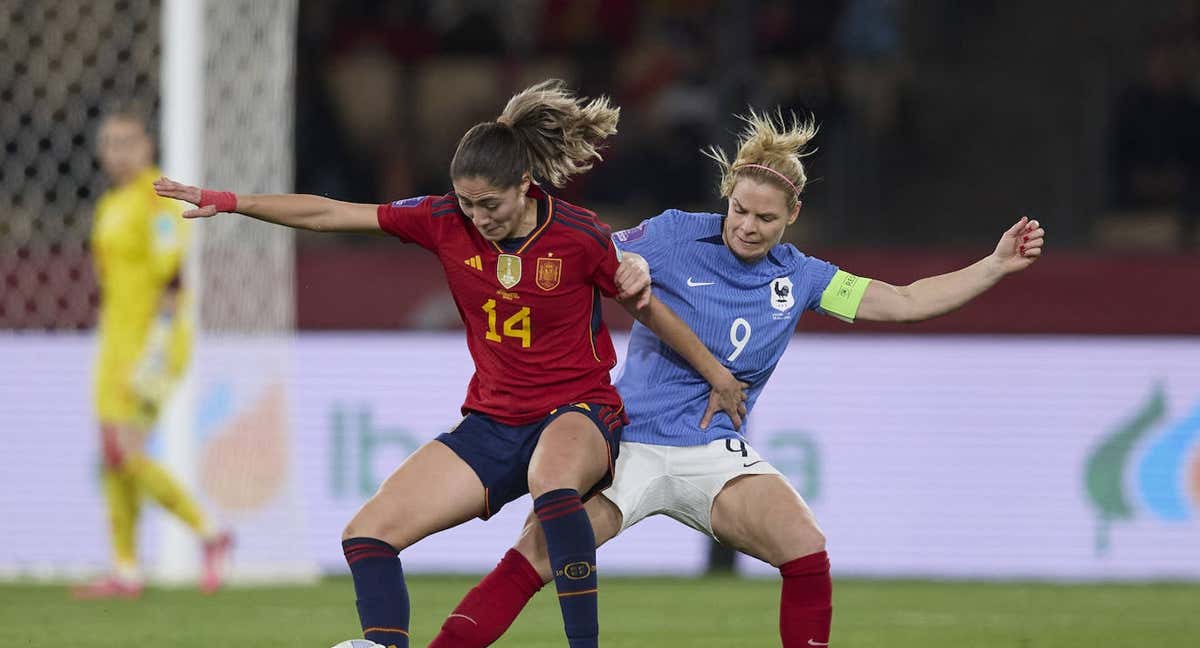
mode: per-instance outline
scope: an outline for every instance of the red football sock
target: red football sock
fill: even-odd
[[[514,549],[510,549],[492,572],[470,591],[443,624],[440,632],[428,648],[472,648],[488,646],[499,638],[515,620],[525,605],[544,586],[541,577],[524,556]]]
[[[826,552],[822,551],[789,561],[779,568],[783,578],[780,611],[780,633],[784,648],[808,648],[828,645],[832,614],[832,584],[829,571],[829,560]]]

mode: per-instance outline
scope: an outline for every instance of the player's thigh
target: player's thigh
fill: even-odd
[[[369,537],[382,540],[400,550],[433,533],[455,526],[480,515],[484,508],[485,490],[478,477],[468,464],[441,442],[431,441],[416,451],[382,483],[375,495],[362,506],[344,530],[342,538]]]
[[[586,415],[578,412],[568,412],[552,420],[542,432],[531,458],[528,470],[528,482],[530,494],[535,498],[554,489],[568,488],[583,492],[589,490],[606,475],[609,469],[610,452],[609,445],[596,423]]]
[[[549,582],[552,577],[544,531],[535,513],[531,511],[526,518],[522,532],[514,549],[521,553],[537,571],[544,582]],[[584,504],[594,531],[597,548],[618,535],[621,529],[622,518],[620,509],[603,495],[597,495]]]
[[[795,558],[824,550],[825,539],[810,509],[793,487],[781,475],[771,474],[742,475],[727,483],[715,499],[712,509],[712,526],[714,534],[723,543],[777,567]]]
[[[136,420],[139,413],[137,400],[129,386],[129,372],[120,367],[115,368],[101,364],[96,369],[93,388],[94,407],[97,418],[107,424],[124,424]]]

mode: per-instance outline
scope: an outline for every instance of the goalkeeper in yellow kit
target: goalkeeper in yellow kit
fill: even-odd
[[[151,183],[162,174],[154,165],[154,144],[141,115],[120,110],[105,116],[98,133],[97,149],[102,168],[113,184],[97,203],[91,237],[92,249],[101,294],[94,398],[101,436],[103,489],[108,508],[114,558],[112,573],[73,591],[80,598],[138,597],[144,588],[136,554],[136,528],[142,497],[147,496],[189,526],[203,541],[204,557],[200,588],[211,593],[221,585],[220,567],[231,544],[230,535],[212,529],[193,497],[163,467],[144,454],[146,437],[186,365],[190,354],[191,326],[185,314],[188,295],[181,282],[182,259],[187,246],[188,229],[176,201],[157,197]]]

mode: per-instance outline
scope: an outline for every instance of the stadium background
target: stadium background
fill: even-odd
[[[1077,585],[1078,581],[1200,580],[1200,239],[1200,2],[1171,0],[1130,3],[855,0],[819,2],[526,1],[516,2],[0,1],[0,440],[0,578],[0,644],[51,645],[60,615],[95,630],[91,645],[120,645],[133,636],[187,646],[179,628],[208,627],[207,617],[289,601],[295,641],[322,646],[354,632],[336,534],[357,505],[413,446],[451,424],[469,370],[454,311],[430,255],[378,238],[286,233],[237,222],[208,223],[192,275],[202,288],[197,372],[159,447],[242,538],[235,574],[242,582],[336,578],[284,590],[240,589],[207,602],[169,588],[125,608],[71,606],[57,583],[103,569],[107,549],[97,488],[88,372],[97,297],[86,241],[94,201],[107,186],[93,155],[96,121],[112,102],[134,99],[153,109],[165,144],[192,137],[202,152],[180,178],[241,191],[301,191],[370,203],[445,190],[448,158],[465,127],[494,115],[513,91],[545,76],[561,76],[586,95],[609,94],[623,108],[621,128],[600,166],[562,191],[621,229],[670,206],[720,211],[713,167],[697,151],[708,142],[731,146],[736,114],[749,105],[810,112],[822,123],[801,219],[787,239],[854,272],[899,283],[962,266],[989,251],[1000,232],[1023,213],[1040,219],[1050,231],[1048,257],[950,317],[911,326],[855,325],[809,316],[757,410],[751,437],[810,499],[828,534],[839,586],[835,635],[850,645],[1013,645],[1116,645],[1139,636],[1178,646],[1199,630],[1180,604],[1196,586]],[[768,569],[744,558],[735,567],[744,580],[615,581],[604,619],[618,645],[770,645],[776,594]],[[672,522],[642,524],[600,554],[612,573],[697,576],[730,558]],[[524,511],[516,503],[500,519],[435,536],[405,553],[406,569],[433,574],[484,571],[499,556]],[[165,106],[167,51],[197,34],[201,36],[199,114],[189,126]],[[169,525],[152,515],[143,525],[147,561],[168,583],[187,578],[190,548]],[[639,612],[639,595],[709,605],[731,587],[746,594],[727,613],[671,623]],[[428,633],[469,581],[430,575],[413,586]],[[520,626],[512,645],[557,645],[553,610],[544,606]],[[271,644],[250,616],[196,642]],[[182,6],[198,13],[193,33],[172,31],[165,14]],[[1119,608],[1140,621],[1110,628],[1099,622]],[[630,323],[617,308],[605,313],[616,331]]]

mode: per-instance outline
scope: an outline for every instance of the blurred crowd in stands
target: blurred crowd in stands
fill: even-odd
[[[309,0],[302,1],[297,92],[297,190],[371,202],[448,190],[446,168],[458,138],[474,122],[494,118],[511,92],[544,77],[563,77],[585,96],[609,95],[623,108],[621,125],[601,164],[560,193],[597,209],[615,227],[627,226],[671,206],[720,211],[715,168],[699,151],[710,143],[730,147],[739,124],[732,116],[750,106],[814,117],[822,127],[811,156],[803,219],[787,235],[793,242],[836,246],[949,245],[987,241],[1023,212],[1052,224],[1055,245],[1165,251],[1195,249],[1200,192],[1200,1],[1148,2],[1141,8],[1095,10],[1089,2],[1026,3],[883,0],[752,1],[596,0],[433,1]]]
[[[448,191],[447,167],[458,139],[473,123],[494,118],[512,93],[546,77],[561,77],[585,96],[609,95],[623,110],[618,134],[609,140],[604,161],[558,193],[595,210],[615,228],[624,228],[670,207],[721,212],[716,166],[700,152],[712,144],[732,152],[740,112],[775,109],[820,123],[807,164],[809,180],[799,221],[787,229],[786,240],[859,273],[901,283],[978,258],[1023,214],[1039,219],[1049,230],[1047,256],[1034,273],[1013,282],[1014,300],[1035,305],[1046,318],[1008,322],[1002,291],[965,311],[983,322],[954,330],[1029,332],[1200,332],[1200,302],[1169,293],[1162,300],[1187,311],[1143,318],[1147,277],[1172,277],[1162,288],[1200,283],[1200,0],[971,0],[299,0],[295,89],[295,190],[372,203]],[[95,157],[95,133],[106,104],[131,100],[159,107],[160,0],[83,3],[60,0],[0,7],[0,48],[13,63],[0,69],[0,235],[0,328],[91,328],[98,299],[88,244],[95,200],[108,186]],[[302,328],[440,328],[458,322],[433,258],[420,250],[375,237],[300,234],[296,258],[298,325]],[[1059,287],[1104,276],[1105,300],[1072,289],[1068,305]],[[345,278],[366,276],[379,284],[348,291]],[[1111,313],[1131,313],[1137,322],[1114,322]]]
[[[1110,138],[1111,205],[1122,213],[1103,220],[1097,235],[1110,245],[1125,237],[1138,237],[1147,247],[1196,246],[1200,216],[1200,43],[1200,14],[1190,14],[1188,21],[1159,29],[1145,47],[1143,75],[1121,92],[1116,101]]]

